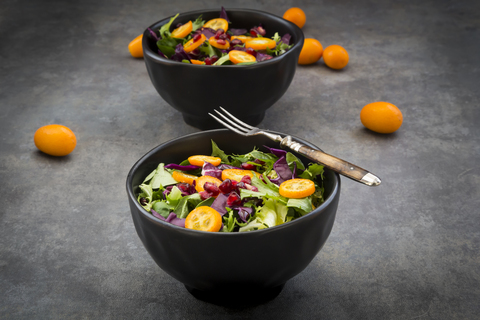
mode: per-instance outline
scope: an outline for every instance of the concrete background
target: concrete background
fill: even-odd
[[[3,0],[0,10],[0,319],[342,319],[478,319],[480,308],[479,228],[480,184],[480,87],[480,3],[476,1],[270,1],[150,1],[52,1]],[[135,233],[126,198],[125,177],[136,160],[159,143],[199,130],[185,124],[180,114],[164,102],[151,85],[143,60],[131,58],[126,45],[152,23],[175,13],[223,6],[227,8],[243,7],[264,10],[281,16],[289,7],[298,6],[307,13],[304,36],[318,39],[324,45],[342,44],[350,54],[350,64],[342,71],[329,70],[321,61],[311,66],[300,66],[287,93],[270,109],[260,127],[281,131],[305,138],[328,152],[364,167],[379,175],[384,181],[379,188],[370,188],[342,178],[343,188],[335,226],[324,248],[304,272],[289,281],[276,300],[246,308],[225,307],[197,300],[179,283],[155,265]],[[36,150],[32,136],[39,127],[53,123],[65,124],[75,132],[79,143],[73,153],[63,158],[50,157]],[[375,101],[389,101],[403,110],[404,122],[399,131],[390,135],[379,135],[365,129],[358,118],[362,106]]]

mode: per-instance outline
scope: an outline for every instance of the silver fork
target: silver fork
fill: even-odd
[[[324,165],[326,167],[338,173],[356,181],[371,186],[378,186],[381,182],[380,178],[366,170],[355,165],[326,153],[320,150],[309,147],[301,143],[294,141],[291,136],[288,135],[284,137],[249,125],[235,117],[223,108],[219,107],[222,112],[215,109],[214,110],[223,120],[213,114],[209,113],[213,118],[227,128],[243,136],[263,135],[273,140],[279,142],[281,146],[288,147],[309,159]]]

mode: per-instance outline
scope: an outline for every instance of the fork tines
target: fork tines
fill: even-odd
[[[245,123],[234,116],[223,108],[219,107],[220,109],[224,114],[215,109],[214,110],[220,117],[229,123],[229,124],[226,123],[220,119],[216,116],[210,113],[208,114],[211,116],[217,121],[227,128],[239,134],[243,135],[247,135],[250,130],[256,129],[256,128]]]

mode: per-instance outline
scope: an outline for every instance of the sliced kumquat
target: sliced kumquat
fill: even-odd
[[[251,62],[255,62],[256,60],[256,58],[254,56],[242,51],[237,50],[233,50],[229,52],[229,58],[231,62],[235,64],[242,63]]]
[[[193,175],[187,174],[180,171],[174,171],[172,174],[173,179],[174,179],[179,182],[187,183],[192,185],[193,183],[198,177]]]
[[[207,162],[212,164],[215,166],[217,166],[221,164],[221,158],[217,157],[208,156],[202,155],[195,155],[189,157],[188,160],[191,165],[194,165],[202,167],[206,161]]]
[[[242,178],[246,175],[253,177],[253,175],[255,175],[260,178],[260,174],[256,172],[251,170],[235,169],[226,169],[222,171],[222,180],[231,179],[229,180],[234,180],[238,182],[240,182]]]
[[[292,179],[285,181],[279,185],[279,193],[283,196],[289,198],[296,198],[294,199],[303,198],[312,195],[315,191],[315,185],[313,181],[308,179],[302,179],[296,178],[298,179]]]
[[[218,187],[222,182],[222,181],[212,176],[200,176],[202,177],[198,177],[196,180],[195,188],[197,192],[201,192],[205,190],[204,187],[205,183],[208,182],[215,184]]]
[[[183,47],[185,52],[188,53],[194,50],[203,44],[206,40],[206,36],[202,34],[201,33],[201,38],[196,41],[195,42],[193,38],[186,43],[185,43]]]
[[[200,206],[190,212],[187,217],[185,221],[185,228],[202,231],[214,232],[218,232],[221,228],[222,224],[222,217],[219,212],[212,208],[207,206]]]
[[[209,38],[209,41],[210,45],[219,49],[227,49],[230,47],[230,43],[228,40],[218,39],[218,40],[213,37],[213,36]]]
[[[215,30],[222,29],[223,29],[225,33],[228,29],[228,21],[222,18],[218,18],[210,20],[203,25],[204,28],[210,28]]]
[[[190,60],[192,64],[200,65],[204,65],[205,63],[205,62],[198,60],[192,59]]]
[[[184,38],[189,35],[192,31],[193,27],[193,25],[191,21],[188,22],[177,28],[172,31],[171,36],[175,38]]]
[[[237,35],[239,36],[233,36],[232,35],[231,40],[238,39],[244,43],[249,40],[254,39],[253,37],[249,36],[241,35]]]
[[[251,48],[255,50],[264,50],[268,48],[273,50],[276,46],[276,42],[272,39],[260,37],[256,38],[252,38],[252,39],[245,42],[245,47],[247,48]]]

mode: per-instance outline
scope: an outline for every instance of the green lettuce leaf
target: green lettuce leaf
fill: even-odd
[[[178,218],[185,218],[188,216],[189,212],[193,210],[198,204],[202,202],[201,197],[199,193],[194,193],[194,194],[182,197],[178,202],[173,212],[177,215]]]
[[[169,30],[171,25],[176,18],[177,18],[179,14],[178,14],[171,18],[169,22],[161,27],[159,31],[160,35],[162,38],[166,38],[171,36],[171,34]]]
[[[176,184],[178,183],[167,170],[164,169],[164,164],[160,163],[156,170],[156,171],[150,183],[150,184],[153,189],[157,189],[161,187],[162,186],[166,186]]]
[[[192,32],[195,31],[200,28],[205,24],[205,21],[201,19],[201,14],[196,20],[192,22]]]
[[[311,197],[304,197],[306,198],[295,199],[289,198],[287,203],[286,206],[290,208],[293,208],[302,215],[304,215],[312,211],[313,210]]]
[[[156,201],[151,208],[165,218],[167,218],[172,211],[173,209],[173,207],[168,204],[164,201]]]

